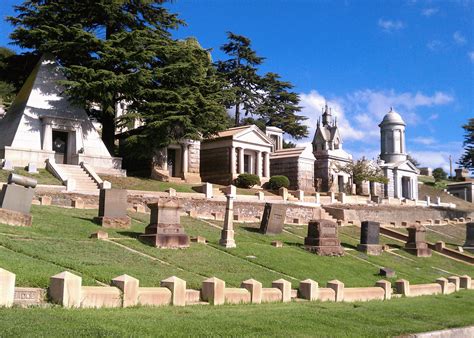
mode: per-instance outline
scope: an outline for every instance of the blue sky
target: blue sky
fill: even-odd
[[[226,30],[250,37],[258,54],[267,58],[261,69],[262,73],[269,71],[276,72],[293,83],[302,100],[303,114],[309,117],[310,138],[298,142],[310,142],[322,106],[327,100],[337,116],[344,140],[344,148],[353,153],[354,157],[376,157],[379,152],[379,131],[377,125],[392,105],[407,122],[407,149],[423,164],[433,167],[442,166],[447,170],[449,154],[456,160],[462,152],[462,124],[474,115],[474,1],[436,1],[406,0],[390,1],[256,0],[178,0],[166,6],[187,22],[187,26],[174,33],[177,38],[195,36],[204,48],[211,48],[214,60],[224,57],[218,49],[226,40]],[[0,45],[8,45],[11,28],[6,22],[0,22]],[[3,0],[0,9],[2,17],[13,14],[11,6],[21,2],[17,0]]]

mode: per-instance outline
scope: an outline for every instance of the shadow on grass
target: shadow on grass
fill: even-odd
[[[75,216],[71,216],[71,218],[79,219],[81,220],[88,221],[93,224],[99,226],[101,226],[95,222],[93,218],[79,217]]]
[[[260,233],[261,235],[260,230],[260,228],[244,226],[241,226],[243,227],[239,227],[242,229],[249,232],[256,233]]]
[[[344,248],[348,248],[352,249],[357,250],[357,246],[355,245],[354,245],[347,243],[341,243],[341,244]]]
[[[284,244],[288,246],[300,248],[303,248],[304,250],[304,245],[303,243],[291,242],[285,241]]]
[[[138,239],[140,235],[142,235],[143,234],[139,232],[127,231],[118,231],[117,233],[121,235],[136,239]]]

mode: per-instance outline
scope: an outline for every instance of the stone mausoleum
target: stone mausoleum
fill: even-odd
[[[407,154],[405,142],[405,123],[400,115],[392,109],[385,116],[379,125],[381,134],[381,151],[379,165],[383,172],[385,177],[390,181],[384,186],[385,197],[391,197],[414,200],[418,199],[418,180],[419,170],[407,158]]]
[[[61,70],[53,58],[44,55],[35,67],[33,71],[26,81],[4,118],[0,120],[0,158],[9,161],[14,167],[24,167],[32,163],[41,168],[46,167],[46,160],[53,161],[58,164],[78,165],[82,162],[89,164],[97,173],[122,174],[121,167],[121,159],[112,157],[105,146],[84,109],[73,105],[63,93],[64,89],[57,81],[66,80]]]
[[[312,144],[313,148],[313,153],[316,160],[314,167],[315,184],[317,191],[332,192],[349,192],[346,187],[352,187],[352,182],[350,174],[344,172],[338,169],[352,162],[352,155],[343,150],[342,146],[343,142],[337,124],[337,120],[333,119],[331,111],[326,104],[323,112],[321,121],[318,119],[316,130]]]

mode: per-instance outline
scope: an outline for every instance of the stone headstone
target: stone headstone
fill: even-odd
[[[265,206],[260,228],[260,232],[264,234],[274,235],[279,234],[283,231],[284,222],[286,217],[287,206],[283,204],[278,204],[266,203]]]
[[[99,212],[98,217],[94,218],[95,222],[105,227],[112,228],[129,228],[131,224],[131,220],[127,215],[127,191],[120,189],[101,189],[99,199]]]
[[[426,228],[422,226],[417,225],[415,226],[407,228],[408,232],[408,239],[405,245],[405,249],[406,251],[415,255],[418,257],[431,257],[431,249],[429,249],[425,239],[426,237]]]
[[[28,173],[31,174],[36,174],[38,173],[36,163],[29,163],[28,166]]]
[[[233,216],[234,218],[233,207],[233,201],[236,196],[236,186],[230,185],[223,190],[226,195],[227,202],[226,203],[226,210],[224,220],[223,230],[221,232],[221,237],[219,243],[222,246],[226,248],[235,248],[236,244],[234,239],[233,220],[234,222]]]
[[[474,250],[474,222],[470,222],[466,224],[466,240],[463,246],[466,248],[470,248],[470,249]]]
[[[13,171],[14,169],[12,162],[13,161],[8,160],[4,160],[2,167],[3,170]]]
[[[13,304],[17,306],[23,307],[36,306],[41,305],[46,303],[46,289],[39,288],[19,287],[15,287],[14,297]]]
[[[394,270],[389,268],[384,268],[386,267],[379,269],[379,275],[385,277],[389,278],[393,278],[396,277],[396,274]]]
[[[91,238],[95,239],[102,240],[108,239],[108,233],[101,230],[91,234],[90,237]]]
[[[345,254],[338,238],[338,231],[336,223],[328,220],[321,219],[319,220],[313,220],[308,223],[308,233],[304,240],[304,244],[306,249],[319,255],[326,256],[341,256]]]
[[[11,173],[8,179],[8,184],[4,184],[0,193],[0,223],[19,226],[31,226],[31,218],[30,211],[34,195],[34,188],[36,187],[37,181],[33,179]]]
[[[279,248],[283,247],[283,242],[281,241],[273,241],[272,240],[271,245],[277,248]]]
[[[360,243],[358,246],[358,250],[364,252],[369,255],[380,255],[382,252],[382,247],[379,243],[380,223],[371,221],[363,221],[361,224],[361,228]]]
[[[146,243],[159,248],[185,248],[189,247],[189,236],[186,235],[184,227],[180,223],[180,214],[181,206],[178,199],[174,198],[175,199],[163,200],[161,199],[154,203],[147,204],[151,211],[150,218],[150,224],[145,229],[145,234],[140,235],[139,239]]]

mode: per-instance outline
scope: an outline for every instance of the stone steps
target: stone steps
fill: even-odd
[[[97,184],[88,174],[82,167],[75,165],[70,165],[58,164],[58,166],[65,174],[67,178],[75,179],[76,183],[76,187],[73,191],[80,192],[96,192],[100,188]]]

